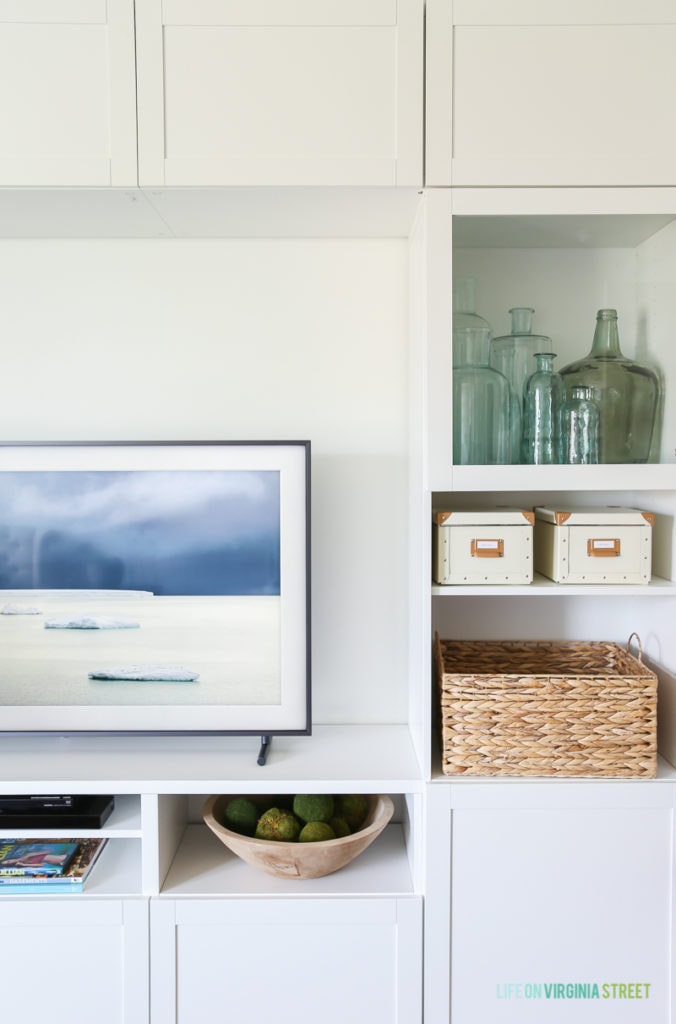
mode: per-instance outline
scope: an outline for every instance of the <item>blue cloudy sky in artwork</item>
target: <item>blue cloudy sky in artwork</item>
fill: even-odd
[[[147,590],[158,595],[231,595],[280,594],[280,483],[277,471],[170,471],[138,470],[125,471],[0,472],[0,589],[108,589]]]

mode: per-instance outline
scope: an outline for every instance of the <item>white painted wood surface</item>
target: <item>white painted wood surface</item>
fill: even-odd
[[[139,178],[141,186],[306,185],[421,185],[422,177],[423,3],[419,0],[373,0],[359,4],[277,2],[273,4],[203,0],[198,5],[180,0],[162,5],[159,0],[141,0],[136,6],[139,114]]]
[[[60,0],[56,2],[0,0],[0,89],[5,98],[0,108],[0,187],[79,186],[133,186],[137,184],[134,31],[134,0]]]
[[[674,180],[676,153],[669,127],[676,88],[671,56],[676,38],[674,7],[666,0],[575,3],[523,0],[427,0],[427,88],[428,98],[426,183],[430,185],[664,185]]]

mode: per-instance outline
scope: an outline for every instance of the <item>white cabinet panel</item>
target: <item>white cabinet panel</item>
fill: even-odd
[[[94,1016],[98,1024],[146,1024],[148,1017],[148,917],[146,901],[90,900],[83,896],[42,899],[31,896],[13,899],[3,896],[0,905],[0,927],[4,936],[3,967],[3,1014],[27,1021],[48,1020],[54,1024],[68,1024],[75,1019],[89,1020]]]
[[[545,4],[524,0],[432,0],[428,5],[428,120],[427,184],[469,185],[658,185],[673,182],[676,172],[676,148],[670,128],[676,92],[676,72],[671,56],[676,46],[676,18],[673,4],[660,0],[634,0],[612,5],[599,0],[582,3],[554,0]]]
[[[0,186],[123,186],[136,184],[136,147],[133,0],[62,0],[49,4],[36,0],[0,0],[0,90],[5,98],[0,108]]]
[[[332,0],[300,3],[282,0],[275,4],[245,0],[177,0],[163,4],[158,0],[140,0],[136,5],[138,63],[140,184],[145,186],[298,185],[417,185],[422,179],[423,3],[419,0],[364,0],[360,3],[339,4]]]
[[[287,898],[270,901],[240,899],[213,901],[151,901],[152,1024],[187,1024],[211,1018],[216,1006],[240,1024],[259,1024],[262,1011],[272,1013],[278,1024],[293,1024],[306,1015],[329,1024],[343,1024],[347,1015],[353,1024],[416,1024],[422,1020],[421,984],[422,978],[421,903],[420,899],[300,899]]]
[[[430,787],[427,858],[425,1024],[477,1024],[518,1024],[547,1020],[577,1024],[612,1024],[640,1020],[642,1024],[670,1024],[673,1018],[670,972],[673,935],[673,892],[674,785],[668,782],[529,782],[518,780],[498,783],[468,782]]]
[[[669,976],[672,908],[666,894],[670,891],[672,872],[673,810],[667,806],[526,807],[517,802],[515,806],[453,810],[451,978],[453,1024],[468,1024],[481,1020],[513,1024],[555,1013],[557,1020],[615,1024],[619,1021],[640,1019],[643,1024],[667,1024],[671,1020]]]

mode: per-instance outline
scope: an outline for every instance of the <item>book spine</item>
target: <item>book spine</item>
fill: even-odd
[[[70,894],[83,891],[83,883],[78,880],[65,885],[57,883],[53,881],[49,881],[44,884],[37,884],[26,882],[6,887],[4,891],[4,895],[11,896],[30,893],[35,894],[54,893],[59,892],[63,894]],[[0,893],[3,892],[2,886],[0,888]]]

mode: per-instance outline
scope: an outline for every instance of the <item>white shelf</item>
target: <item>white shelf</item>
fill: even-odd
[[[452,490],[457,491],[487,492],[532,491],[668,491],[676,490],[676,464],[603,465],[559,466],[503,465],[495,466],[457,466],[449,469],[449,484],[452,479]]]
[[[50,899],[79,899],[93,897],[112,897],[123,898],[142,895],[141,880],[141,845],[137,840],[111,840],[106,846],[85,882],[81,892],[41,892],[16,894],[14,898],[19,900]],[[12,898],[11,893],[8,889],[0,889],[0,901]]]
[[[610,248],[639,245],[671,222],[676,214],[676,190],[672,187],[645,187],[575,188],[527,187],[521,188],[466,187],[454,189],[448,201],[457,224],[455,245],[500,248]]]
[[[510,584],[500,585],[495,584],[483,585],[432,585],[431,592],[433,597],[451,598],[461,596],[481,596],[498,595],[506,597],[523,596],[536,598],[547,597],[563,598],[568,597],[611,597],[632,598],[672,597],[676,595],[676,582],[654,577],[648,585],[614,584],[565,584],[557,583],[536,573],[531,584],[517,585]]]
[[[327,238],[369,238],[408,237],[420,200],[420,188],[381,188],[297,188],[182,188],[0,189],[0,238]]]
[[[141,792],[179,794],[219,792],[281,792],[303,787],[303,791],[408,792],[422,791],[422,775],[407,725],[314,726],[312,736],[273,736],[265,767],[256,763],[261,738],[254,736],[105,736],[4,736],[0,743],[0,775],[5,793],[40,793],[47,792],[137,794]]]
[[[115,797],[115,806],[110,816],[101,828],[35,828],[20,830],[16,827],[0,829],[0,838],[16,837],[20,835],[38,835],[45,838],[76,836],[80,838],[97,837],[135,838],[141,836],[140,797],[129,794],[125,794]]]
[[[162,887],[162,895],[170,897],[221,896],[259,896],[308,897],[381,895],[386,896],[413,895],[413,886],[401,825],[391,825],[358,857],[339,871],[321,878],[309,880],[280,879],[257,870],[235,856],[203,825],[189,825]]]

